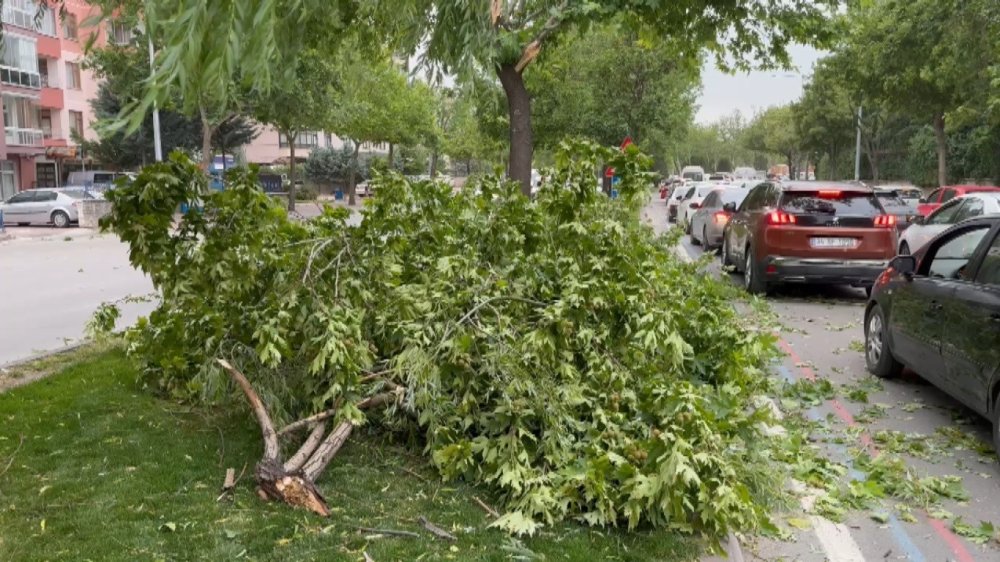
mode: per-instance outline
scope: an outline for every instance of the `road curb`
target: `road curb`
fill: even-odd
[[[79,342],[51,350],[40,352],[22,359],[17,359],[0,365],[0,370],[9,369],[50,357],[71,352],[76,350],[91,342],[88,340],[84,340]]]

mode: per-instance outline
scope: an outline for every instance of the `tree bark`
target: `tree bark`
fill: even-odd
[[[437,174],[438,158],[438,153],[435,149],[432,153],[430,163],[430,177],[432,180],[436,178]]]
[[[211,123],[208,117],[207,112],[204,107],[200,107],[200,112],[202,124],[202,160],[201,167],[207,172],[210,170],[212,161],[212,139],[215,128]]]
[[[387,167],[390,172],[393,168],[394,154],[394,144],[389,142],[388,147],[387,162],[388,166]]]
[[[356,175],[358,168],[358,163],[360,147],[360,142],[354,140],[354,150],[351,159],[351,166],[348,175],[348,204],[353,207],[355,205],[356,193]]]
[[[945,119],[943,114],[939,114],[935,116],[933,125],[935,135],[938,164],[938,185],[941,186],[947,185],[948,181],[947,164],[947,139],[945,129]]]
[[[316,425],[296,453],[284,463],[283,468],[285,472],[293,472],[301,469],[320,443],[325,434],[326,426],[326,422],[321,422]]]
[[[289,211],[294,211],[295,209],[296,186],[295,179],[295,168],[296,164],[295,155],[295,145],[297,133],[294,133],[293,136],[286,136],[289,140],[290,151],[289,174],[290,183],[288,197],[288,207]]]
[[[522,191],[526,196],[531,196],[531,174],[533,151],[533,134],[531,125],[530,102],[530,97],[526,88],[522,74],[514,64],[503,64],[497,68],[498,77],[505,92],[508,104],[510,145],[509,150],[508,175],[510,179],[520,183]]]

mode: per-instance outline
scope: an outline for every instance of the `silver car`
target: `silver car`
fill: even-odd
[[[690,226],[692,243],[703,245],[706,251],[721,247],[723,231],[729,220],[746,197],[750,190],[743,187],[728,187],[726,188],[717,188],[707,195],[697,210],[692,216]]]
[[[912,223],[901,235],[899,241],[899,254],[909,254],[918,250],[933,238],[959,222],[967,219],[990,214],[1000,213],[1000,192],[976,192],[957,197],[948,201],[925,218],[918,216],[914,218]]]
[[[78,201],[94,197],[85,190],[77,188],[40,188],[20,192],[11,197],[7,201],[0,203],[4,225],[51,224],[60,228],[65,228],[78,221]]]

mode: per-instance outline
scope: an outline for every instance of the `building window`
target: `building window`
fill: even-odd
[[[39,106],[35,100],[27,97],[4,94],[2,98],[3,102],[3,113],[6,141],[8,145],[21,146],[33,146],[42,144],[42,132],[40,128]]]
[[[66,13],[63,19],[64,38],[76,41],[78,38],[78,23],[76,15],[70,13]]]
[[[317,147],[319,143],[319,134],[316,132],[300,132],[296,137],[295,148],[310,148]],[[287,139],[284,134],[279,134],[279,147],[284,148],[288,148],[289,144]]]
[[[66,62],[66,69],[67,81],[66,79],[67,89],[80,90],[82,85],[81,79],[80,64],[73,62]]]
[[[82,112],[70,110],[69,113],[69,124],[72,138],[76,138],[78,137],[82,139],[84,136],[84,121]]]
[[[40,88],[40,78],[38,66],[37,46],[35,39],[4,32],[2,59],[0,59],[0,82],[16,86],[32,88]]]
[[[14,161],[4,160],[0,162],[0,201],[5,201],[14,195],[17,191],[17,181]]]
[[[112,21],[108,23],[108,41],[117,45],[128,45],[132,43],[133,37],[133,32],[132,27],[122,22],[116,21]]]
[[[34,31],[51,36],[55,36],[54,11],[49,7],[45,8],[40,19],[36,19],[39,7],[34,0],[4,0],[2,21],[10,25]]]
[[[39,115],[40,127],[42,131],[44,139],[52,139],[52,124],[51,109],[41,109]]]

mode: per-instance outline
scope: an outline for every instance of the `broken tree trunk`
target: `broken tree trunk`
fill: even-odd
[[[241,389],[249,402],[260,427],[264,444],[263,456],[255,468],[255,478],[259,493],[263,499],[281,501],[290,505],[304,508],[327,517],[331,512],[325,500],[313,483],[342,447],[354,429],[350,422],[341,422],[329,434],[325,434],[327,419],[335,414],[336,408],[289,424],[279,433],[275,431],[273,423],[262,400],[242,373],[221,357],[217,362]],[[312,430],[294,455],[282,463],[278,437],[311,424]],[[399,400],[405,389],[386,380],[386,386],[393,390],[371,396],[355,404],[360,410],[392,404]]]
[[[328,516],[330,512],[325,500],[313,483],[311,478],[307,478],[297,472],[286,471],[280,460],[280,451],[274,426],[263,403],[245,376],[223,359],[217,359],[218,363],[242,389],[248,400],[260,426],[264,443],[264,455],[255,468],[255,478],[260,492],[268,499],[282,501],[290,505],[303,507],[323,516]]]

